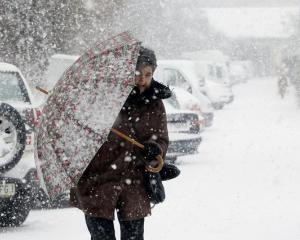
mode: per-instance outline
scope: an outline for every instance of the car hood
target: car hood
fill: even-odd
[[[30,108],[32,108],[32,105],[30,103],[26,102],[16,101],[0,101],[0,105],[2,102],[5,103],[6,103],[10,105],[16,109],[16,110],[20,111]]]

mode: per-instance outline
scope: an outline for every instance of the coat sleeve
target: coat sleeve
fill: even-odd
[[[167,120],[166,111],[163,103],[160,99],[160,101],[158,101],[158,105],[157,110],[156,108],[157,114],[155,120],[157,124],[156,125],[155,133],[156,132],[155,137],[156,135],[156,137],[149,140],[149,142],[155,143],[160,148],[162,155],[163,159],[165,159],[166,153],[168,148],[169,142],[168,130],[167,125]]]

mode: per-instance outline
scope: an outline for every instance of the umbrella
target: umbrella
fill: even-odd
[[[70,67],[66,70],[55,86],[43,109],[43,115],[36,136],[36,148],[35,155],[36,163],[42,186],[50,197],[55,197],[75,186],[86,168],[100,147],[105,142],[113,124],[125,101],[131,91],[134,84],[135,69],[139,50],[141,43],[132,37],[130,33],[124,32],[108,40],[98,43],[92,48],[88,50]]]

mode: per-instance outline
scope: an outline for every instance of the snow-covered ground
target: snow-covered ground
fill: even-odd
[[[171,240],[194,239],[217,240],[300,240],[300,163],[299,159],[300,145],[300,110],[297,106],[294,95],[290,92],[289,96],[282,100],[277,93],[277,85],[275,79],[267,78],[265,79],[255,79],[245,84],[234,87],[235,101],[220,111],[215,112],[215,120],[214,125],[203,133],[203,139],[197,155],[179,158],[179,165],[182,172],[181,176],[174,180],[165,183],[167,198],[164,203],[155,207],[152,216],[146,219],[145,232],[145,240]],[[82,214],[78,209],[71,209],[32,211],[23,227],[12,229],[8,228],[0,230],[0,240],[59,240],[90,239],[86,228]],[[116,222],[117,235],[119,233],[118,226]]]

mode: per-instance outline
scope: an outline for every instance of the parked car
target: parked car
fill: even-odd
[[[200,134],[199,115],[194,111],[183,110],[177,109],[170,104],[168,100],[164,100],[164,104],[166,109],[167,119],[167,123],[169,134],[169,145],[167,154],[166,159],[174,162],[178,156],[180,156],[197,153],[198,148],[202,140]]]
[[[248,60],[249,61],[234,61],[230,62],[230,81],[231,85],[232,85],[240,83],[246,83],[248,79],[254,76],[254,68],[252,62]]]
[[[33,105],[33,98],[28,85],[20,70],[16,66],[6,63],[0,63],[0,145],[0,222],[0,226],[18,226],[24,222],[34,204],[34,200],[39,188],[39,183],[37,178],[35,164],[33,155],[34,137],[34,129],[37,122],[37,114]]]
[[[212,126],[214,115],[214,110],[212,104],[208,98],[204,95],[201,93],[199,93],[198,98],[191,94],[185,90],[179,87],[174,86],[170,86],[170,90],[171,89],[173,93],[172,97],[167,100],[173,107],[183,109],[187,109],[189,110],[198,112],[200,114],[200,118],[203,117],[204,119],[203,123],[205,127],[209,127]],[[202,120],[200,119],[200,120],[202,124]]]
[[[196,64],[196,71],[203,77],[207,80],[215,82],[222,84],[229,85],[230,83],[229,74],[229,70],[230,60],[229,56],[225,55],[222,51],[218,50],[206,49],[208,50],[204,50],[189,52],[184,52],[181,56],[185,59],[194,61]]]
[[[201,93],[207,96],[211,101],[215,109],[221,109],[224,105],[233,101],[234,97],[231,89],[226,85],[207,80],[196,71],[196,66],[194,61],[188,60],[158,60],[158,66],[154,76],[157,80],[161,81],[166,84],[180,87],[186,90],[195,96],[200,99],[199,94]]]
[[[210,81],[206,81],[206,89],[204,93],[207,97],[208,95],[210,99],[218,99],[218,101],[215,101],[213,104],[214,108],[217,109],[222,109],[225,104],[229,104],[230,103],[234,100],[234,96],[231,88],[225,85]]]

